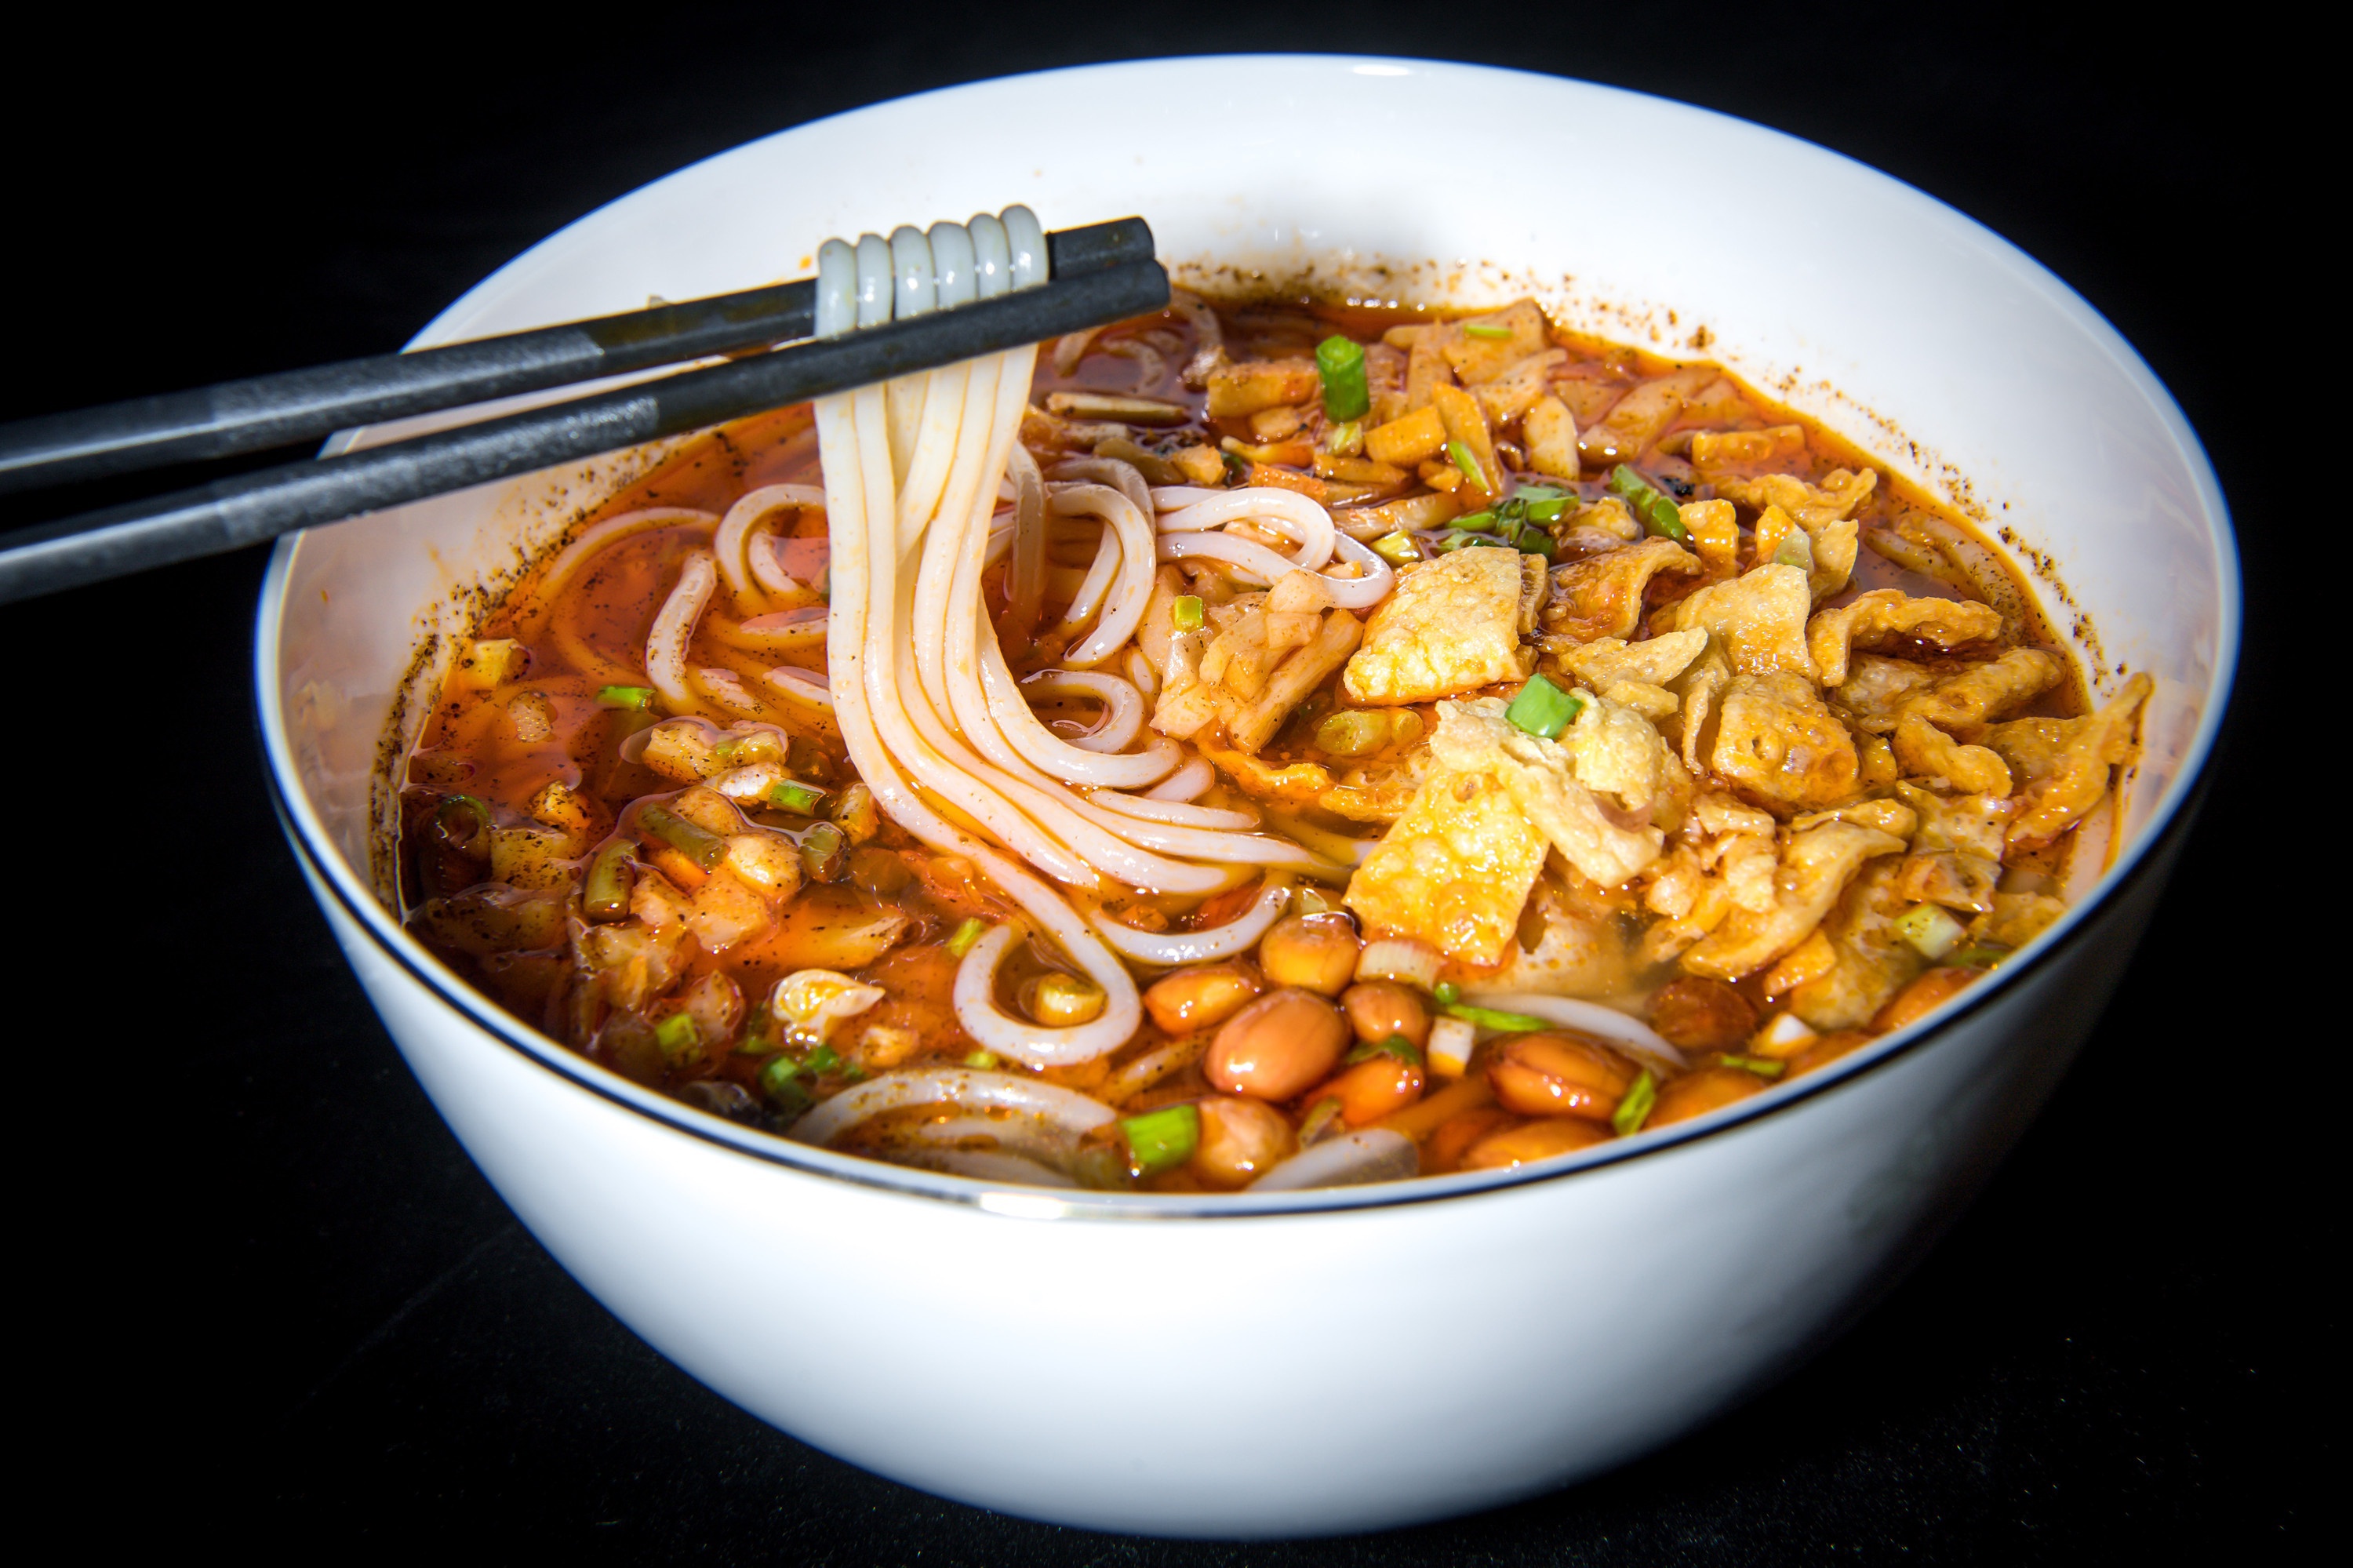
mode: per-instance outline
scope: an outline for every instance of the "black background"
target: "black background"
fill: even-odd
[[[470,284],[550,230],[672,168],[773,130],[886,97],[1009,71],[1154,54],[1299,48],[1450,56],[1589,78],[1688,100],[1806,136],[1916,184],[2020,243],[2105,312],[2178,396],[2222,476],[2246,554],[2251,631],[2235,716],[2200,824],[2119,1000],[2042,1120],[1941,1250],[1855,1331],[1778,1390],[1670,1450],[1584,1488],[1474,1519],[1357,1541],[1244,1547],[1123,1541],[980,1513],[870,1478],[776,1433],[688,1380],[604,1313],[520,1228],[438,1120],[363,1000],[302,887],[262,796],[248,668],[259,550],[0,611],[0,664],[17,691],[5,820],[12,824],[9,1172],[19,1518],[64,1518],[117,1545],[233,1540],[332,1555],[436,1546],[477,1556],[975,1563],[2099,1561],[2221,1543],[2238,1557],[2309,1551],[2335,1432],[2307,1429],[2338,1361],[2317,1259],[2333,1234],[2292,1151],[2316,1141],[2345,1036],[2304,1023],[2344,924],[2298,908],[2332,867],[2289,835],[2327,821],[2298,800],[2294,748],[2317,712],[2283,650],[2291,560],[2317,567],[2288,484],[2325,446],[2341,368],[2295,361],[2314,313],[2289,271],[2327,180],[2271,200],[2304,155],[2288,61],[2316,43],[2243,8],[2192,32],[2141,11],[2112,23],[2038,7],[1967,8],[1964,21],[1874,8],[1426,5],[1414,10],[1072,8],[1012,1],[941,16],[901,6],[678,6],[617,18],[411,5],[350,33],[326,21],[149,23],[92,8],[58,41],[16,37],[0,116],[13,189],[2,418],[392,348]],[[1703,172],[1662,166],[1649,207],[1593,218],[1673,225],[1700,245],[1771,244],[1712,224]],[[744,1302],[746,1326],[861,1354],[857,1324],[773,1324]],[[1511,158],[1509,103],[1464,104]],[[1187,106],[1140,102],[1134,111],[1182,141]],[[1086,136],[1039,100],[1040,136]],[[1840,222],[1792,198],[1792,230]],[[1350,131],[1298,125],[1303,145]]]

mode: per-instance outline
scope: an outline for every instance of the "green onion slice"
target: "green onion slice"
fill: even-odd
[[[1568,493],[1558,487],[1541,484],[1524,484],[1517,489],[1513,499],[1530,503],[1565,500]]]
[[[1491,536],[1460,529],[1450,529],[1440,538],[1435,546],[1440,553],[1450,553],[1468,546],[1493,546],[1495,542]]]
[[[1497,341],[1509,340],[1513,334],[1513,328],[1491,323],[1465,323],[1462,328],[1465,334],[1473,337]]]
[[[764,1094],[784,1114],[795,1114],[811,1105],[813,1097],[806,1085],[799,1081],[801,1067],[788,1056],[777,1055],[760,1069],[757,1081]]]
[[[946,947],[953,956],[961,959],[968,953],[988,928],[987,923],[976,917],[968,917],[963,920],[947,940]]]
[[[1315,355],[1322,384],[1326,417],[1335,423],[1360,418],[1369,412],[1370,405],[1364,348],[1345,337],[1335,334],[1318,344]]]
[[[1564,691],[1543,674],[1532,676],[1506,709],[1506,719],[1524,732],[1546,739],[1556,739],[1576,718],[1584,705],[1584,700],[1574,693]]]
[[[769,789],[768,800],[772,804],[788,812],[802,815],[814,815],[827,792],[821,789],[788,779],[778,782]]]
[[[1507,1033],[1528,1033],[1540,1031],[1552,1027],[1546,1021],[1528,1015],[1461,1003],[1443,1004],[1443,1010],[1448,1015],[1472,1022],[1477,1026]]]
[[[1613,1128],[1620,1136],[1630,1136],[1641,1128],[1655,1106],[1657,1092],[1656,1081],[1646,1068],[1639,1074],[1623,1096],[1611,1118]]]
[[[1443,1007],[1451,1007],[1460,1001],[1460,990],[1452,982],[1441,980],[1433,989],[1433,997]]]
[[[608,921],[620,919],[628,914],[634,880],[629,863],[640,849],[637,842],[621,838],[605,845],[592,860],[583,883],[583,911],[591,920]]]
[[[1788,1069],[1788,1063],[1780,1060],[1737,1055],[1725,1055],[1718,1059],[1722,1065],[1749,1072],[1760,1077],[1771,1080],[1783,1075]]]
[[[809,1051],[804,1058],[802,1065],[807,1072],[819,1075],[833,1071],[840,1066],[842,1059],[829,1045],[820,1043]]]
[[[435,821],[447,842],[461,853],[479,858],[488,853],[488,833],[493,823],[490,807],[472,795],[458,794],[447,798],[436,808]]]
[[[1401,530],[1386,535],[1372,542],[1370,546],[1375,553],[1392,564],[1400,566],[1413,563],[1420,558],[1419,549],[1412,538]]]
[[[604,708],[629,710],[645,710],[651,707],[657,694],[652,687],[609,684],[599,688],[596,698],[597,705]]]
[[[1516,546],[1522,553],[1535,554],[1548,560],[1554,557],[1555,545],[1550,535],[1542,530],[1532,526],[1521,529],[1516,541]]]
[[[1454,528],[1464,531],[1484,533],[1497,532],[1493,526],[1497,519],[1497,513],[1492,510],[1483,510],[1457,517],[1451,525]]]
[[[1525,514],[1530,521],[1537,523],[1548,523],[1557,520],[1571,503],[1566,499],[1549,498],[1531,501],[1526,503]]]
[[[706,871],[713,870],[727,854],[724,839],[662,808],[649,805],[638,815],[639,825]]]
[[[976,1049],[963,1059],[963,1065],[970,1068],[984,1070],[993,1069],[1001,1065],[1001,1058],[994,1052],[985,1049]]]
[[[1199,597],[1187,595],[1176,598],[1172,604],[1172,624],[1180,631],[1188,631],[1199,629],[1204,623],[1204,603]]]
[[[1998,943],[1979,942],[1961,948],[1948,955],[1947,962],[1955,967],[1991,969],[2008,958],[2014,949]]]
[[[1350,1050],[1345,1058],[1346,1064],[1351,1065],[1379,1056],[1388,1056],[1419,1067],[1423,1065],[1423,1053],[1403,1034],[1394,1034],[1377,1042],[1360,1042]]]
[[[1487,488],[1487,481],[1476,459],[1464,443],[1458,440],[1446,441],[1445,450],[1450,459],[1468,482],[1482,489]]]
[[[1184,1102],[1121,1120],[1118,1126],[1130,1151],[1132,1168],[1139,1177],[1156,1175],[1184,1163],[1192,1157],[1200,1141],[1200,1117],[1197,1105]]]
[[[1621,463],[1614,467],[1608,482],[1609,488],[1625,499],[1651,534],[1687,544],[1690,534],[1681,520],[1679,509],[1675,503],[1629,466]]]
[[[661,1020],[655,1029],[656,1041],[667,1057],[676,1062],[699,1054],[702,1045],[702,1030],[692,1016],[685,1012],[675,1012]]]

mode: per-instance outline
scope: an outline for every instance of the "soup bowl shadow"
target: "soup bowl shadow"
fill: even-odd
[[[602,1303],[689,1373],[770,1423],[855,1464],[948,1498],[1060,1523],[1173,1535],[1265,1538],[1373,1530],[1493,1506],[1588,1477],[1671,1440],[1784,1373],[1852,1318],[1947,1225],[2038,1109],[2099,1012],[2163,888],[2228,694],[2240,623],[2235,554],[2218,487],[2192,431],[2140,358],[2090,307],[2021,252],[1915,189],[1802,142],[1685,106],[1569,80],[1448,64],[1322,56],[1151,61],[991,81],[877,106],[770,137],[670,175],[557,233],[479,285],[417,338],[419,346],[805,274],[821,239],[1029,203],[1051,228],[1141,212],[1179,280],[1214,290],[1299,280],[1356,300],[1481,305],[1534,293],[1567,323],[1683,358],[1713,358],[1970,511],[2010,543],[2102,694],[2138,670],[2157,677],[2141,757],[2064,919],[1945,1009],[1839,1063],[1716,1113],[1541,1166],[1376,1187],[1224,1198],[1046,1192],[877,1164],[781,1141],[644,1090],[517,1022],[406,936],[387,903],[393,766],[472,616],[594,496],[659,455],[639,452],[422,503],[282,542],[259,607],[256,672],[270,776],[290,842],[346,954],[404,1055],[464,1147],[533,1234]],[[1717,170],[1722,239],[1712,245],[1623,219],[1661,160]],[[1285,123],[1416,123],[1418,152],[1374,169],[1339,147],[1270,150],[1269,114]],[[1534,128],[1508,168],[1452,106],[1505,96]],[[1131,125],[1128,105],[1162,95],[1196,106],[1198,126],[1178,142]],[[1790,189],[1850,221],[1794,230],[1773,220]],[[1032,131],[1045,102],[1097,131],[1072,147]],[[342,439],[392,440],[423,421]]]

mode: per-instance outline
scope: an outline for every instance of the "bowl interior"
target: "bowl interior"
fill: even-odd
[[[2237,567],[2220,490],[2191,430],[2138,355],[2086,303],[2015,248],[1918,191],[1809,143],[1683,105],[1567,79],[1430,62],[1270,56],[1144,62],[995,80],[880,105],[763,139],[677,173],[580,219],[489,277],[417,336],[417,347],[807,274],[820,240],[1029,203],[1050,228],[1143,214],[1178,281],[1214,289],[1310,276],[1360,300],[1475,305],[1535,294],[1565,323],[1679,357],[1715,360],[1977,517],[2009,546],[2101,695],[2135,670],[2156,676],[2140,763],[2126,787],[2105,874],[2039,946],[2061,941],[2179,810],[2217,726],[2237,644]],[[292,830],[333,891],[413,972],[459,984],[386,914],[392,765],[474,613],[589,500],[649,461],[641,451],[444,497],[283,542],[263,598],[257,653],[265,741]],[[1704,223],[1645,223],[1662,166],[1707,171]],[[1327,122],[1402,127],[1381,161],[1296,132]],[[1500,156],[1480,106],[1514,102],[1516,144]],[[1187,134],[1169,138],[1137,104],[1184,104]],[[1085,135],[1044,135],[1041,117],[1089,128]],[[429,420],[343,437],[394,440]],[[1860,1071],[1896,1036],[1837,1069]],[[1788,1089],[1746,1103],[1760,1114]],[[662,1100],[665,1119],[697,1115]]]

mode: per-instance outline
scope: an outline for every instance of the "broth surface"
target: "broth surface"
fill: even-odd
[[[1151,721],[1120,752],[1169,742],[1205,784],[1172,804],[1302,846],[1313,870],[1232,864],[1207,889],[1065,888],[1073,906],[1149,938],[1210,938],[1258,910],[1281,916],[1240,951],[1195,962],[1131,962],[1146,1018],[1124,1045],[1080,1063],[1034,1067],[976,1043],[960,1018],[956,979],[982,933],[1017,927],[987,987],[998,1011],[1050,1028],[1101,1013],[1103,991],[967,857],[941,852],[879,810],[824,703],[832,536],[812,410],[796,407],[711,431],[595,510],[482,621],[406,763],[401,882],[410,928],[519,1017],[613,1068],[710,1111],[782,1133],[853,1086],[963,1073],[948,1098],[888,1103],[827,1134],[836,1148],[997,1179],[1183,1191],[1241,1187],[1303,1150],[1379,1128],[1422,1174],[1535,1160],[1707,1111],[1826,1064],[1964,990],[2058,916],[2070,858],[2129,751],[2144,677],[2095,715],[2074,663],[1997,546],[1854,447],[1720,373],[1553,329],[1532,303],[1452,320],[1280,301],[1214,306],[1182,296],[1169,312],[1041,347],[1019,439],[1050,482],[1303,496],[1398,575],[1377,607],[1335,608],[1327,591],[1378,568],[1346,565],[1270,582],[1212,557],[1160,564],[1132,644],[1094,667],[1142,694]],[[1100,618],[1066,616],[1108,546],[1101,517],[1047,514],[1035,616],[1015,603],[1020,487],[1008,480],[981,595],[1017,681],[1055,672]],[[743,548],[755,583],[723,582],[685,634],[690,706],[657,700],[649,650],[731,507],[773,485],[809,487],[753,520]],[[1114,703],[1066,683],[1030,700],[1049,732],[1078,746],[1115,723]],[[1295,541],[1261,515],[1215,531],[1288,556]],[[991,1101],[1000,1078],[1073,1091],[1084,1099]],[[1269,713],[1307,658],[1316,675]]]

